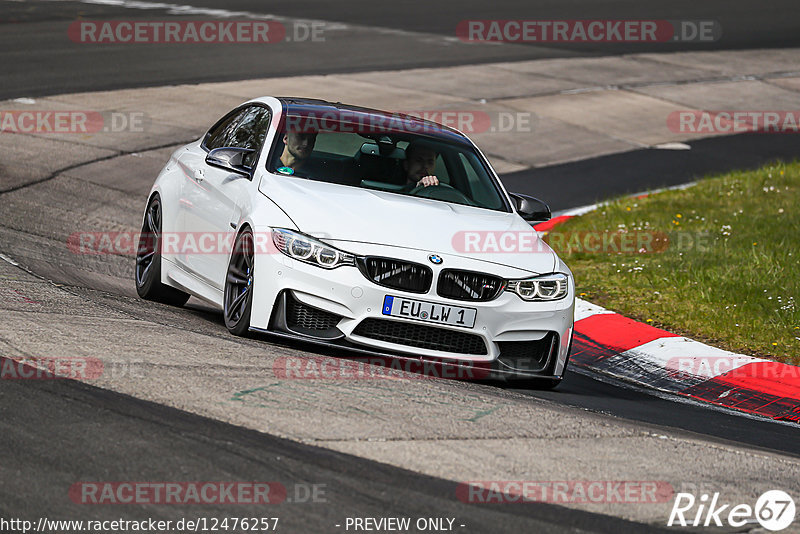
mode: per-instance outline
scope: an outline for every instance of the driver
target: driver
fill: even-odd
[[[406,158],[403,162],[403,167],[406,177],[406,183],[404,187],[403,192],[407,193],[419,186],[425,187],[439,185],[439,179],[433,174],[438,153],[430,146],[413,140],[408,146],[405,151]]]
[[[283,141],[285,146],[283,151],[280,157],[279,166],[288,168],[294,170],[302,170],[306,162],[313,151],[316,141],[317,133],[297,132],[289,132],[284,135]]]

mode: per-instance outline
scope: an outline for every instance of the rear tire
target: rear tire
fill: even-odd
[[[183,306],[189,298],[189,294],[161,283],[161,243],[162,221],[162,209],[159,197],[155,195],[148,204],[136,253],[135,278],[137,293],[143,299],[176,306]]]

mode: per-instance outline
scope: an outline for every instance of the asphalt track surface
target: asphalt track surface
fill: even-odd
[[[194,11],[172,12],[166,9],[133,9],[101,3],[66,1],[21,2],[0,0],[0,66],[0,99],[161,85],[262,78],[266,77],[349,72],[566,57],[609,55],[642,52],[789,47],[800,45],[796,22],[800,17],[800,4],[793,0],[754,2],[747,0],[676,0],[668,2],[643,2],[635,0],[574,1],[477,0],[413,1],[396,2],[353,0],[300,2],[293,0],[269,1],[238,0],[222,3],[211,0],[160,3],[240,11],[256,16],[273,15],[280,18],[293,36],[295,18],[335,23],[324,27],[324,41],[281,42],[272,44],[177,45],[173,44],[111,45],[71,42],[66,37],[70,23],[79,20],[189,20],[202,18]],[[456,27],[461,20],[527,19],[546,20],[597,19],[606,20],[714,20],[723,28],[720,40],[712,42],[556,44],[463,44],[456,37]],[[154,2],[136,2],[140,7]]]
[[[704,176],[732,171],[736,169],[753,169],[777,160],[792,161],[800,158],[800,145],[794,135],[754,133],[703,139],[689,143],[691,150],[640,149],[580,161],[521,171],[503,175],[502,180],[508,190],[532,195],[547,201],[553,212],[590,205],[602,200],[649,190],[679,185]]]
[[[639,530],[645,526],[602,515],[566,509],[555,505],[532,503],[509,506],[465,504],[455,498],[457,484],[332,451],[277,438],[75,382],[63,381],[4,381],[0,387],[0,444],[3,448],[0,516],[34,518],[47,514],[50,519],[82,518],[139,520],[148,518],[177,521],[182,518],[280,517],[277,532],[338,532],[346,517],[455,517],[455,530],[463,532],[585,532],[610,533]],[[185,505],[177,506],[117,505],[94,506],[92,510],[64,499],[79,472],[82,481],[105,480],[169,481],[174,480],[235,481],[259,480],[282,483],[286,490],[286,501],[270,505]],[[309,485],[317,489],[317,499],[306,500]],[[667,531],[648,525],[650,531]]]
[[[455,517],[473,532],[521,530],[615,532],[637,526],[614,518],[539,503],[495,509],[465,505],[454,499],[454,484],[347,455],[276,438],[74,382],[1,381],[0,386],[0,445],[5,455],[0,467],[0,512],[3,517],[38,516],[44,509],[61,518],[75,515],[77,510],[62,498],[78,472],[84,480],[161,480],[179,477],[183,480],[287,480],[329,484],[328,502],[295,506],[289,503],[275,506],[286,531],[328,531],[345,516],[393,515]],[[289,74],[429,66],[488,61],[622,53],[649,49],[617,47],[591,49],[562,46],[472,46],[467,52],[450,54],[434,45],[430,54],[401,54],[353,44],[370,36],[355,31],[340,42],[330,41],[319,54],[294,54],[285,61],[254,47],[212,47],[187,49],[54,46],[80,8],[84,17],[103,19],[131,18],[131,10],[72,2],[21,3],[1,2],[0,63],[4,67],[0,98],[174,83],[239,79]],[[707,47],[753,48],[798,45],[796,2],[773,2],[765,6],[747,2],[670,2],[668,6],[646,8],[642,2],[579,2],[566,9],[557,2],[542,2],[533,7],[528,2],[387,3],[346,1],[333,3],[272,2],[269,13],[452,37],[457,21],[467,18],[612,18],[719,19],[725,30],[725,40]],[[800,151],[791,136],[754,135],[698,141],[690,152],[642,150],[505,176],[511,190],[535,192],[559,210],[646,188],[684,183],[705,173],[755,165],[777,157],[794,158]],[[666,399],[579,373],[570,373],[556,392],[525,391],[533,397],[725,442],[732,442],[800,456],[796,428]],[[220,516],[230,511],[211,508],[174,510],[141,506],[93,510],[95,518],[150,517]],[[218,326],[221,318],[197,308],[187,314]],[[228,2],[225,9],[258,11],[259,2]],[[169,17],[162,12],[135,15],[146,20]],[[394,37],[400,44],[414,41],[405,33]],[[631,181],[628,168],[648,179]],[[547,188],[555,177],[562,178],[558,187]]]

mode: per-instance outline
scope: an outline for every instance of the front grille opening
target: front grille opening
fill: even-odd
[[[440,273],[437,285],[437,294],[440,296],[462,301],[489,301],[497,297],[503,290],[506,282],[501,278],[491,275],[469,271],[446,269]]]
[[[431,268],[421,264],[388,258],[376,257],[367,257],[359,260],[359,268],[364,275],[373,282],[382,286],[414,293],[426,293],[431,286],[433,275]]]
[[[286,323],[289,328],[295,331],[303,333],[322,332],[335,328],[342,316],[306,305],[297,300],[290,293],[287,294],[286,313]]]
[[[541,339],[533,341],[505,341],[497,342],[500,352],[498,359],[504,365],[516,370],[539,372],[545,369],[551,359],[557,355],[559,344],[559,335],[555,332],[550,332]]]
[[[375,318],[367,318],[360,323],[352,334],[372,339],[418,348],[470,355],[487,355],[487,348],[482,337],[474,334],[418,324]]]

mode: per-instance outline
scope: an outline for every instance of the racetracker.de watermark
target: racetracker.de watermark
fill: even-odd
[[[795,134],[800,132],[800,110],[780,110],[776,111],[752,110],[720,110],[716,111],[700,110],[672,111],[667,118],[667,126],[673,133],[690,134],[711,134],[718,133],[723,134],[752,132],[757,133],[788,133]]]
[[[0,380],[49,380],[53,379],[94,380],[102,378],[115,379],[145,378],[148,373],[154,372],[153,366],[148,364],[142,359],[129,359],[105,361],[93,357],[77,356],[51,357],[42,356],[40,357],[26,357],[20,358],[0,357]]]
[[[104,369],[104,363],[100,359],[89,357],[28,357],[16,359],[3,357],[0,361],[0,380],[37,380],[60,379],[74,379],[79,380],[96,379],[103,375]]]
[[[236,235],[232,232],[164,232],[157,238],[155,234],[132,231],[75,232],[67,238],[67,247],[72,253],[80,255],[136,255],[141,247],[151,249],[156,242],[159,244],[161,254],[176,255],[230,255],[234,248]],[[272,239],[272,232],[254,232],[254,245],[256,254],[271,254],[279,252]]]
[[[68,29],[68,36],[71,41],[84,44],[268,44],[284,42],[324,42],[326,23],[318,21],[295,21],[287,25],[275,20],[229,20],[153,21],[131,20],[91,21],[81,20],[71,23]]]
[[[623,231],[619,230],[583,231],[564,231],[552,230],[540,237],[536,231],[500,231],[467,230],[456,232],[451,241],[453,249],[458,252],[468,254],[480,254],[509,253],[514,254],[549,253],[548,245],[560,253],[621,254],[639,254],[662,253],[670,248],[682,251],[694,249],[701,251],[710,250],[713,239],[710,233],[702,232],[667,232],[644,230]]]
[[[287,356],[277,358],[273,364],[273,373],[278,379],[301,380],[370,380],[393,379],[437,379],[480,380],[492,377],[490,366],[478,362],[461,361],[458,365],[451,363],[438,361],[382,357],[378,356],[352,359],[319,357],[297,357]]]
[[[0,110],[0,133],[52,134],[90,134],[102,132],[107,133],[141,133],[145,131],[147,123],[147,118],[144,112],[103,112],[88,110],[62,110],[58,111],[50,110]]]
[[[728,356],[678,356],[667,359],[666,368],[675,379],[713,378],[724,374],[725,379],[741,378],[746,379],[760,379],[781,381],[791,379],[800,379],[800,367],[761,360],[742,355],[732,355]]]
[[[601,480],[541,481],[503,480],[505,481],[469,481],[461,483],[457,486],[456,495],[459,500],[466,503],[492,504],[527,503],[539,502],[544,503],[616,503],[645,504],[670,502],[674,493],[673,485],[663,481],[623,481]]]
[[[709,232],[611,231],[549,231],[542,238],[535,230],[525,231],[505,231],[463,230],[455,233],[450,242],[455,252],[470,254],[490,254],[499,253],[522,254],[550,253],[550,247],[561,253],[627,254],[662,253],[669,249],[684,251],[692,250],[705,251],[712,249],[713,237]],[[164,232],[156,239],[154,234],[127,231],[97,232],[74,232],[67,239],[67,247],[72,253],[80,255],[136,255],[140,249],[151,250],[157,240],[161,254],[174,255],[230,255],[235,245],[235,232]],[[258,254],[273,254],[279,252],[272,238],[272,232],[254,232],[254,251]]]
[[[68,493],[73,503],[85,505],[106,504],[136,504],[175,505],[198,504],[204,505],[245,504],[251,505],[278,504],[284,502],[287,496],[287,488],[279,482],[231,482],[209,481],[173,482],[151,482],[132,481],[128,482],[77,482],[70,487]]]
[[[427,110],[400,110],[389,113],[363,113],[344,110],[316,112],[312,111],[285,116],[283,120],[285,131],[293,133],[348,133],[371,134],[387,132],[429,133],[438,133],[444,131],[443,127],[456,129],[466,134],[493,133],[531,133],[536,125],[536,115],[530,112],[470,110],[464,109],[429,109]]]
[[[618,20],[601,19],[581,20],[507,20],[461,20],[456,28],[456,36],[461,40],[467,42],[497,42],[580,43],[653,43],[676,42],[715,42],[723,35],[721,25],[715,20]]]

